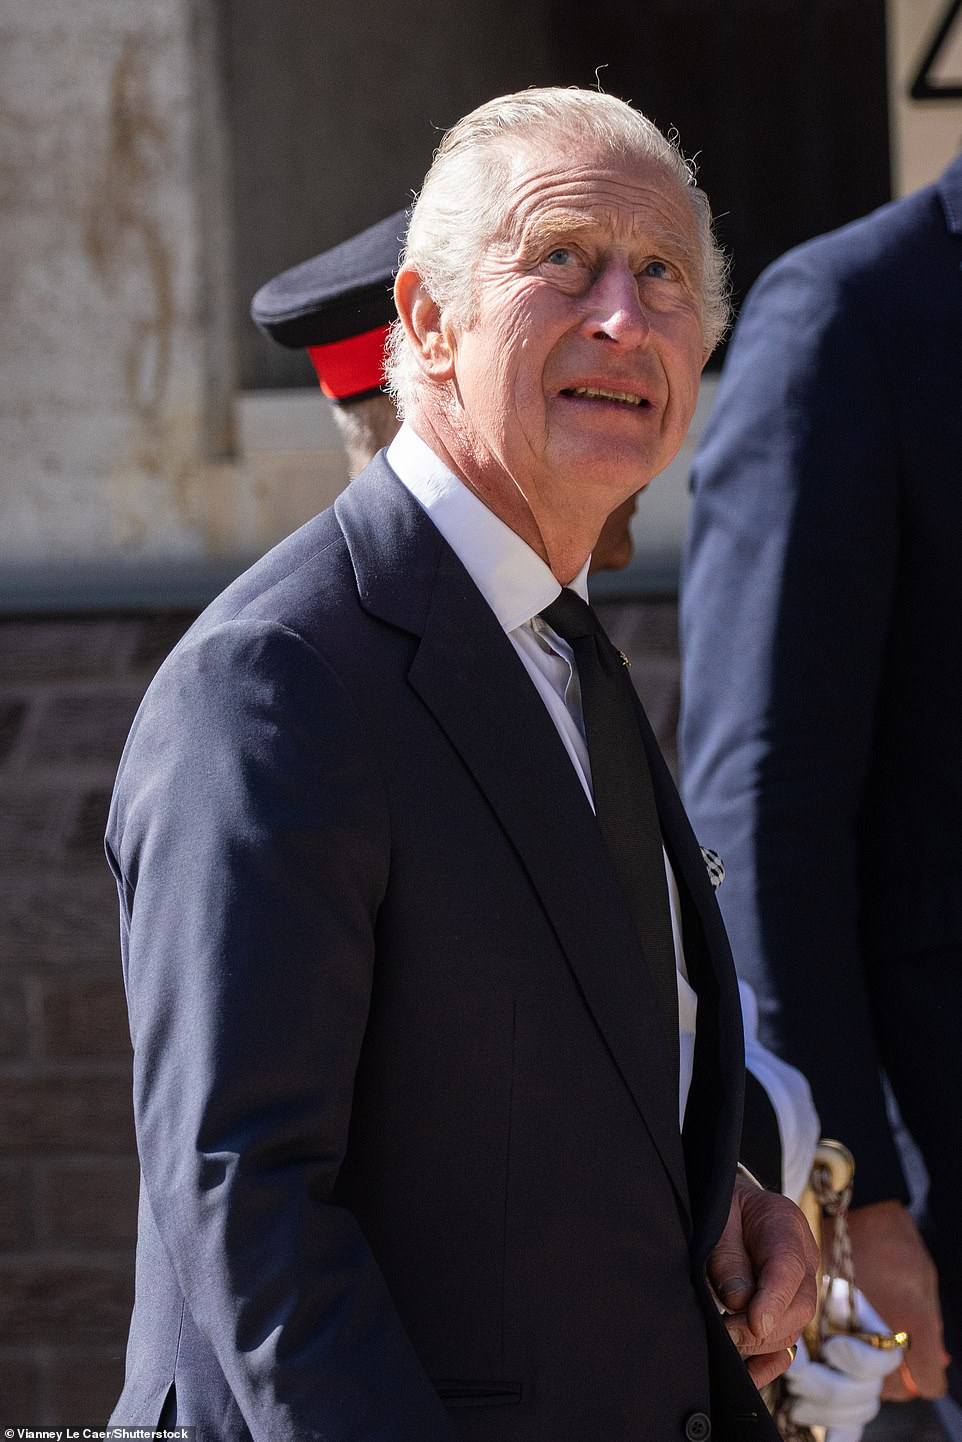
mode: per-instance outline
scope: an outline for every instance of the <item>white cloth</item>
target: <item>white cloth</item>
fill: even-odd
[[[884,1378],[897,1368],[903,1357],[902,1349],[880,1350],[851,1336],[837,1335],[826,1342],[820,1362],[811,1362],[803,1340],[799,1340],[797,1357],[785,1375],[785,1385],[793,1399],[789,1410],[793,1420],[802,1425],[817,1425],[828,1428],[826,1442],[859,1442],[864,1426],[877,1414]],[[890,1330],[862,1295],[857,1293],[857,1324],[862,1330],[884,1333]],[[844,1283],[835,1283],[828,1304],[829,1316],[847,1320],[847,1289]]]
[[[450,471],[408,424],[404,424],[388,450],[387,462],[427,514],[460,560],[499,621],[545,705],[592,807],[590,768],[582,718],[580,689],[570,647],[538,615],[559,595],[562,588],[545,562]],[[677,883],[665,856],[675,953],[679,1010],[679,1127],[682,1123],[693,1071],[697,997],[688,980],[683,949]],[[570,586],[586,601],[588,561]]]
[[[782,1149],[782,1190],[797,1203],[810,1177],[816,1147],[820,1137],[820,1121],[814,1106],[808,1081],[802,1073],[767,1049],[758,1039],[758,1003],[751,986],[740,979],[739,984],[744,1028],[746,1065],[765,1090],[776,1112]]]

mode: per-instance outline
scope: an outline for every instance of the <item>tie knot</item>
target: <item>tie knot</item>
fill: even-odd
[[[590,606],[575,592],[565,586],[555,601],[540,612],[540,616],[550,625],[555,632],[570,644],[589,635],[597,634],[601,628]]]

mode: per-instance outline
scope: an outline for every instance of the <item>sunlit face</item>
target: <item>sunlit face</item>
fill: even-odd
[[[449,327],[455,370],[454,457],[466,478],[488,494],[514,486],[521,490],[535,517],[567,517],[596,511],[601,519],[668,465],[679,449],[694,411],[700,373],[705,360],[697,230],[688,201],[678,182],[655,162],[624,159],[585,143],[557,144],[527,144],[515,160],[506,232],[483,255],[477,276],[475,316],[465,328]]]

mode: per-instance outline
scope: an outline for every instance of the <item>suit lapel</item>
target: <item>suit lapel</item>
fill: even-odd
[[[592,812],[555,727],[512,645],[460,562],[380,457],[338,501],[336,509],[350,549],[362,602],[371,613],[422,637],[408,678],[485,794],[539,897],[591,1013],[663,1161],[684,1209],[688,1209],[687,1182],[677,1120],[677,1087],[661,1031],[655,994],[633,934],[631,921]]]

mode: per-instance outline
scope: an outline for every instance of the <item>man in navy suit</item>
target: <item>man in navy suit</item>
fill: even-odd
[[[629,738],[650,782],[657,854],[645,896],[623,888],[596,817],[579,682],[589,675],[543,612],[562,592],[581,617],[589,552],[608,513],[670,460],[692,417],[700,370],[726,318],[722,270],[705,204],[679,154],[637,111],[595,92],[530,91],[483,106],[447,135],[415,209],[398,285],[392,373],[408,424],[331,509],[283,543],[209,607],[159,673],[132,728],[112,806],[107,845],[120,890],[142,1186],[135,1303],[126,1381],[113,1423],[196,1425],[201,1442],[451,1442],[458,1438],[551,1442],[774,1437],[755,1387],[781,1372],[814,1300],[814,1248],[798,1211],[735,1173],[744,1074],[737,986],[706,866],[636,701],[628,704]],[[667,929],[671,973],[654,970],[655,937],[637,929],[639,904]],[[611,679],[621,663],[599,635],[596,650]]]
[[[930,187],[786,255],[762,277],[745,303],[693,474],[694,509],[684,579],[682,765],[687,806],[701,838],[723,854],[728,874],[721,901],[736,960],[761,997],[766,1041],[807,1074],[825,1132],[845,1140],[857,1161],[852,1231],[859,1282],[889,1324],[912,1332],[905,1386],[933,1397],[945,1390],[945,1372],[934,1269],[905,1206],[909,1194],[883,1091],[883,1071],[930,1173],[924,1233],[940,1272],[948,1351],[962,1352],[962,1243],[958,1222],[962,1159],[959,1059],[962,1054],[962,676],[956,632],[962,594],[959,542],[962,530],[962,156]]]

